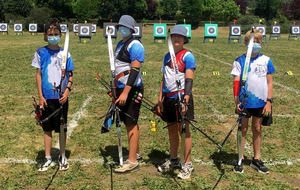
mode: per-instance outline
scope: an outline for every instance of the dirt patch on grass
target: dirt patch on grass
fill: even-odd
[[[284,181],[288,183],[294,188],[299,188],[300,186],[300,174],[296,175],[296,177],[292,177],[281,174],[275,173],[271,173],[267,176],[271,178],[275,178],[275,179],[280,181]]]

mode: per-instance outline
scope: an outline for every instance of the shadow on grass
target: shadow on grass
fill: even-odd
[[[149,163],[156,166],[156,167],[164,162],[165,159],[171,157],[165,153],[165,151],[158,150],[156,149],[152,149],[152,150],[148,155],[148,159],[143,160],[147,163]]]
[[[58,161],[59,151],[59,149],[55,148],[51,148],[51,156],[54,161]],[[37,155],[36,160],[38,163],[42,163],[41,162],[45,157],[45,150],[40,150]],[[70,151],[66,149],[65,152],[66,158],[69,158],[71,153]]]
[[[120,165],[119,164],[119,159],[118,150],[118,146],[114,145],[108,145],[110,146],[106,146],[103,150],[103,147],[101,147],[99,148],[100,154],[99,154],[103,159],[103,165],[106,166],[110,164]],[[129,152],[126,148],[122,147],[123,161],[125,161],[128,157]]]

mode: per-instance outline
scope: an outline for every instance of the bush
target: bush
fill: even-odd
[[[36,8],[32,9],[32,10],[29,15],[27,19],[26,20],[25,27],[23,28],[29,29],[29,23],[37,23],[38,28],[38,32],[44,32],[44,25],[53,19],[52,16],[52,12],[49,8],[45,7],[40,7],[42,8]]]

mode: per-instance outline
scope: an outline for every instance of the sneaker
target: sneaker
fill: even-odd
[[[55,164],[52,160],[53,159],[47,159],[45,158],[42,163],[39,169],[37,170],[40,171],[46,171],[50,168],[56,165]]]
[[[69,169],[69,165],[67,161],[67,159],[66,157],[63,164],[62,162],[62,158],[60,155],[58,159],[59,163],[59,170],[64,171],[68,170]]]
[[[123,164],[123,166],[114,170],[117,173],[126,173],[133,172],[139,170],[139,164],[138,162],[134,163],[132,163],[128,160],[126,160]]]
[[[142,154],[140,153],[136,153],[136,158],[138,161],[142,160]]]
[[[180,162],[179,158],[172,160],[174,159],[168,158],[166,160],[165,158],[165,163],[161,164],[163,165],[158,166],[158,171],[163,173],[166,172],[167,172],[171,170],[178,169],[182,168],[180,166]]]
[[[244,160],[242,160],[241,165],[236,164],[233,169],[234,172],[237,173],[243,173],[244,172],[243,168],[244,164]]]
[[[192,163],[184,163],[181,170],[180,171],[177,176],[178,178],[183,179],[189,179],[193,170],[194,170]]]
[[[250,168],[251,167],[255,169],[260,173],[267,174],[269,173],[269,169],[267,168],[261,160],[257,159],[255,159],[253,158],[250,164]]]

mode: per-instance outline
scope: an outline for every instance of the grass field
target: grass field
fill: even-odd
[[[67,144],[67,154],[71,165],[69,170],[65,172],[57,171],[57,166],[43,173],[37,171],[40,161],[44,157],[43,134],[42,129],[34,124],[35,120],[33,115],[28,115],[33,109],[31,102],[31,95],[37,96],[35,78],[35,69],[30,66],[34,53],[38,47],[45,45],[42,34],[31,36],[27,33],[22,36],[15,36],[11,31],[10,35],[0,35],[0,148],[0,189],[110,189],[110,163],[118,163],[116,130],[115,126],[110,133],[100,134],[101,125],[102,121],[97,119],[107,111],[110,101],[105,89],[94,80],[96,71],[102,74],[106,79],[110,78],[107,48],[102,35],[102,30],[98,31],[97,35],[92,37],[92,44],[78,44],[78,36],[70,35],[70,51],[74,61],[75,68],[73,89],[70,96],[69,119],[69,136]],[[184,189],[223,189],[300,189],[300,106],[299,101],[300,85],[300,41],[287,41],[288,35],[282,35],[282,39],[278,41],[268,41],[263,46],[261,52],[271,57],[277,72],[273,75],[274,83],[273,126],[263,128],[262,158],[270,169],[270,175],[259,174],[247,165],[244,169],[244,174],[239,175],[231,171],[237,158],[236,141],[236,130],[231,136],[220,153],[216,153],[217,147],[197,131],[192,130],[193,143],[192,154],[192,159],[195,169],[191,179],[186,181],[178,180],[173,173],[163,175],[157,172],[156,168],[169,154],[167,130],[163,128],[166,123],[160,122],[156,134],[150,131],[149,119],[157,119],[148,111],[142,108],[139,122],[141,131],[140,148],[143,155],[143,160],[140,171],[124,175],[113,174],[113,181],[114,189]],[[191,42],[185,46],[192,51],[196,58],[196,67],[194,85],[195,113],[198,127],[220,143],[224,139],[237,117],[234,113],[234,106],[232,90],[231,64],[236,57],[246,52],[246,47],[242,44],[228,44],[228,28],[219,28],[219,36],[216,43],[203,43],[203,28],[193,31]],[[147,72],[144,76],[145,90],[144,96],[155,102],[159,91],[160,80],[162,76],[160,70],[164,54],[168,51],[167,44],[157,44],[153,43],[152,27],[146,27],[142,41],[146,52],[142,71]],[[247,134],[246,155],[248,164],[253,154],[251,138],[251,130]],[[122,125],[123,151],[124,155],[128,154],[127,141],[124,125]],[[53,148],[53,156],[58,157],[58,148]],[[56,147],[58,136],[56,133],[52,146]],[[285,75],[285,71],[292,71],[293,75]],[[219,71],[219,75],[212,74]]]

